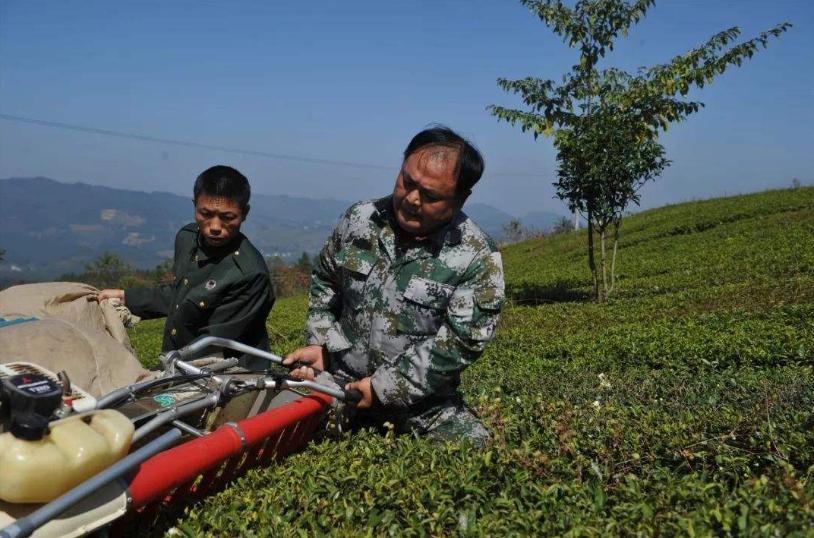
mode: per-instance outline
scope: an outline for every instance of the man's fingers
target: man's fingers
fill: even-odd
[[[303,380],[315,380],[315,374],[313,368],[302,366],[291,371],[290,376],[293,378]]]
[[[95,296],[96,300],[100,302],[104,300],[115,298],[124,300],[124,291],[119,289],[105,289],[98,292]]]
[[[303,353],[303,348],[294,351],[289,354],[285,357],[283,361],[283,365],[290,365],[298,361],[307,362],[311,361],[304,360]]]
[[[366,409],[372,407],[372,397],[369,382],[369,378],[364,378],[363,380],[347,383],[345,386],[345,392],[357,391],[361,395],[361,399],[357,402],[354,403],[358,409]]]
[[[321,348],[318,346],[306,346],[296,350],[287,355],[283,361],[283,365],[290,365],[299,361],[305,364],[312,364],[318,361],[321,353]]]

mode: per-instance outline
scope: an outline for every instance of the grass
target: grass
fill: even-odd
[[[185,535],[499,535],[810,535],[814,520],[814,188],[799,188],[675,205],[640,213],[623,221],[618,292],[607,306],[586,301],[590,291],[583,232],[534,239],[503,249],[510,301],[495,340],[464,376],[463,393],[493,434],[487,450],[366,432],[336,442],[313,445],[277,466],[252,472],[226,491],[188,509],[175,528]],[[283,354],[299,345],[307,301],[303,297],[278,300],[269,321],[273,349]],[[145,360],[158,354],[161,322],[147,322],[131,333],[134,345]]]

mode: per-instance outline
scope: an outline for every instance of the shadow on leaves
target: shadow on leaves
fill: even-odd
[[[561,280],[552,283],[542,284],[527,282],[507,286],[507,294],[515,304],[532,305],[546,304],[562,302],[589,302],[593,300],[593,294],[587,291],[583,284],[574,280]]]

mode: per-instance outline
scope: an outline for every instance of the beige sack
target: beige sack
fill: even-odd
[[[149,373],[141,365],[133,352],[125,329],[115,309],[105,301],[101,304],[91,299],[98,292],[95,288],[83,284],[67,283],[45,283],[16,286],[0,291],[0,317],[7,319],[26,317],[36,317],[41,319],[15,324],[0,328],[0,363],[19,361],[36,363],[54,372],[66,370],[72,382],[95,396],[134,382]]]
[[[116,309],[110,301],[97,302],[95,298],[99,290],[87,284],[67,282],[50,282],[13,286],[0,292],[0,317],[10,319],[21,317],[56,318],[93,329],[107,332],[114,339],[132,350],[126,330]]]

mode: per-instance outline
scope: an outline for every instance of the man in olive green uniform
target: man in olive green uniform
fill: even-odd
[[[250,188],[247,179],[235,169],[225,166],[215,166],[205,171],[197,178],[194,189],[195,223],[184,226],[176,235],[173,268],[174,282],[153,288],[134,287],[123,290],[102,290],[98,299],[121,298],[133,314],[145,319],[167,317],[163,335],[162,351],[178,349],[203,336],[216,336],[232,339],[267,350],[269,345],[265,323],[274,301],[268,269],[261,254],[239,230],[249,211]]]
[[[307,345],[286,357],[287,364],[299,361],[334,374],[335,380],[356,379],[345,386],[362,392],[357,419],[363,424],[391,422],[397,430],[444,439],[463,437],[481,445],[489,435],[474,414],[465,407],[458,391],[461,372],[478,358],[492,336],[505,298],[501,257],[493,241],[460,209],[484,170],[481,155],[465,140],[448,128],[436,127],[417,134],[405,150],[403,164],[392,195],[375,201],[357,203],[348,210],[325,245],[313,273],[306,332]],[[313,378],[314,369],[304,365],[292,372],[292,376]]]

